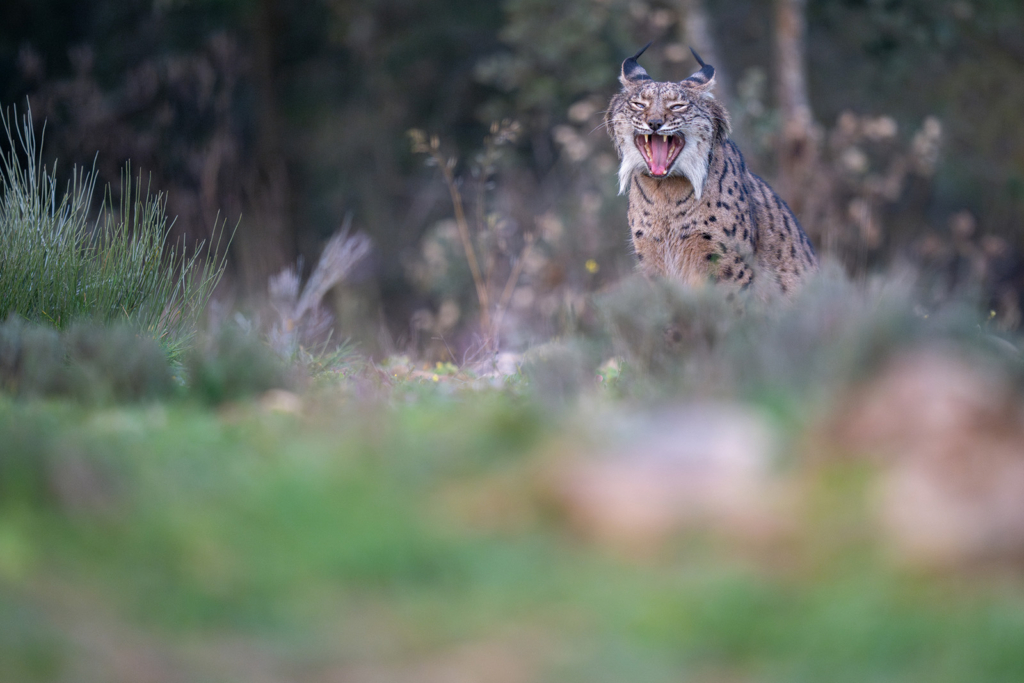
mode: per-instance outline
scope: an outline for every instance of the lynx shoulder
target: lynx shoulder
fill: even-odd
[[[773,291],[790,292],[818,265],[811,243],[788,207],[765,181],[747,169],[741,151],[729,138],[729,114],[713,96],[714,69],[693,52],[702,69],[681,82],[655,82],[636,61],[646,48],[623,62],[620,78],[622,90],[612,98],[605,122],[621,161],[618,175],[621,192],[629,195],[628,221],[634,248],[643,272],[698,284],[709,281],[729,283],[742,290],[751,289],[766,297]]]

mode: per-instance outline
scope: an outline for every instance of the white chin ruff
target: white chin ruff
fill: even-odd
[[[629,144],[623,151],[622,157],[618,174],[619,182],[619,195],[625,194],[629,186],[633,173],[638,170],[642,172],[647,169],[647,165],[638,149],[633,144]]]
[[[709,162],[708,145],[699,138],[687,136],[685,146],[673,163],[665,177],[672,176],[685,176],[690,182],[694,189],[695,197],[699,200],[703,194],[708,172]],[[624,149],[618,173],[619,185],[619,194],[625,194],[629,187],[630,182],[634,172],[648,172],[648,167],[643,157],[635,145],[630,144]]]

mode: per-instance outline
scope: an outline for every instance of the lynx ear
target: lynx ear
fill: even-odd
[[[637,60],[654,41],[647,44],[634,55],[624,61],[621,68],[620,81],[624,87],[637,84],[643,81],[647,81],[652,80],[646,71],[638,64]]]
[[[713,66],[705,64],[698,54],[691,47],[691,52],[701,67],[702,68],[681,83],[705,91],[709,90],[714,83],[715,70]]]

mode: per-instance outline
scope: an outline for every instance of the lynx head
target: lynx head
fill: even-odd
[[[612,98],[606,117],[606,126],[612,138],[621,161],[619,170],[620,194],[625,192],[635,170],[654,177],[684,176],[691,182],[697,199],[702,196],[713,146],[729,133],[729,117],[724,107],[711,94],[715,73],[714,66],[708,65],[691,49],[702,69],[680,82],[654,82],[637,60],[650,44],[623,62],[620,77],[623,90]]]

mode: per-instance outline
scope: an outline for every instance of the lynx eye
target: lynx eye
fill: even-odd
[[[685,111],[689,105],[686,103],[677,103],[670,106],[670,110],[677,112]]]
[[[638,111],[643,110],[646,106],[644,102],[637,100],[633,100],[628,104],[634,109]]]

